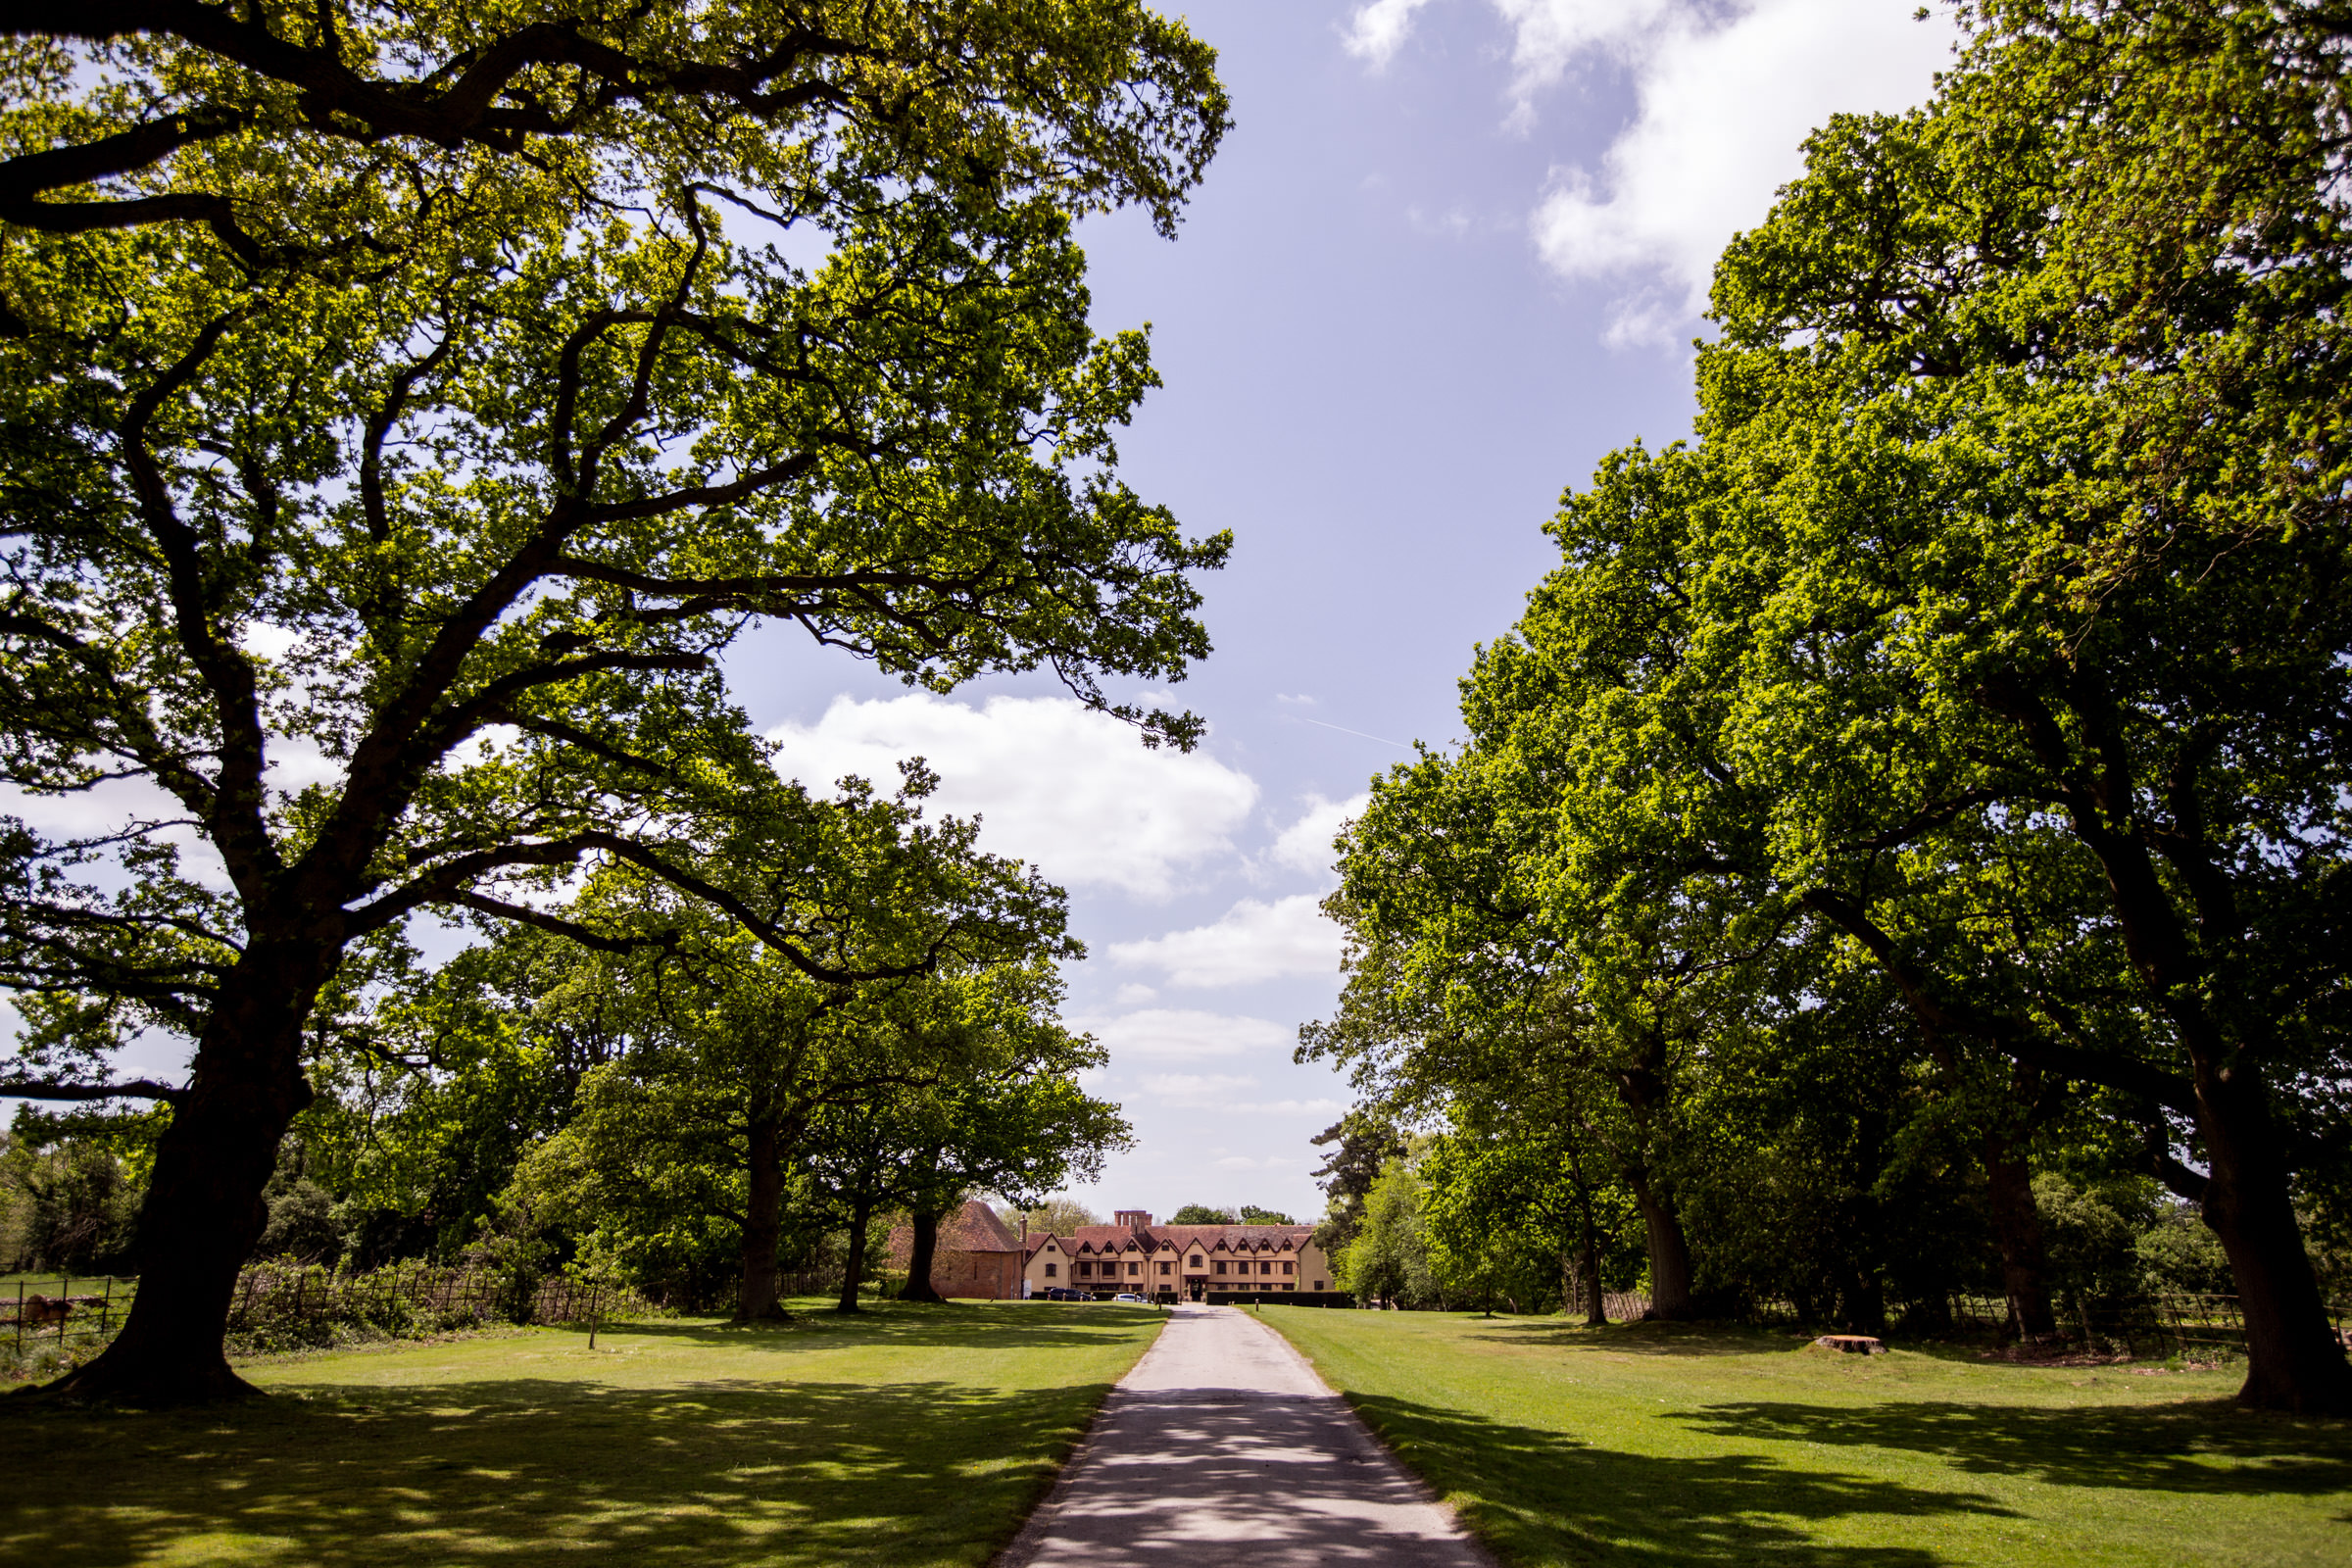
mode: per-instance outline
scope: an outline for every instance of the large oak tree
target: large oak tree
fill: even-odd
[[[1171,680],[1207,649],[1186,574],[1223,557],[1118,483],[1111,435],[1153,379],[1141,334],[1094,335],[1072,214],[1138,202],[1166,229],[1225,124],[1209,50],[1134,4],[566,7],[122,5],[12,12],[0,143],[0,461],[7,580],[0,624],[0,774],[25,800],[0,841],[0,973],[28,1021],[8,1092],[67,1098],[147,1093],[172,1102],[142,1227],[145,1284],[121,1339],[72,1382],[78,1393],[163,1400],[236,1393],[219,1334],[281,1132],[310,1098],[303,1039],[318,1008],[362,988],[368,955],[427,913],[542,920],[530,890],[589,862],[630,865],[717,907],[812,979],[846,979],[760,915],[759,882],[791,873],[812,805],[777,780],[727,691],[721,658],[748,627],[772,620],[941,691],[982,671],[1050,667],[1096,705],[1103,673]],[[147,1030],[194,1044],[187,1083],[123,1083],[105,1070],[111,1049]],[[1119,709],[1153,737],[1190,741],[1190,719]]]

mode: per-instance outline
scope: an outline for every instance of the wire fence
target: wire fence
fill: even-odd
[[[560,1275],[538,1276],[479,1268],[448,1267],[415,1259],[364,1273],[340,1274],[316,1266],[259,1264],[242,1271],[227,1324],[232,1337],[278,1325],[323,1320],[404,1327],[419,1321],[473,1322],[503,1321],[519,1325],[581,1322],[614,1310],[644,1309],[645,1303],[634,1293]]]
[[[239,1352],[263,1352],[372,1339],[411,1338],[505,1323],[516,1325],[593,1323],[607,1317],[637,1317],[659,1310],[633,1289],[560,1275],[536,1276],[411,1261],[361,1273],[339,1273],[315,1265],[262,1262],[240,1272],[226,1325],[229,1345]],[[19,1279],[0,1293],[0,1344],[19,1364],[36,1356],[44,1363],[79,1361],[103,1346],[121,1327],[138,1288],[135,1277]]]
[[[52,1343],[60,1351],[68,1351],[78,1343],[109,1340],[122,1321],[135,1293],[136,1279],[130,1276],[78,1277],[61,1274],[48,1277],[19,1277],[0,1296],[0,1333],[4,1333],[11,1352],[18,1357]]]

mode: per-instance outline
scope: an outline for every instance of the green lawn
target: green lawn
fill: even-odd
[[[2352,1563],[2352,1424],[2294,1420],[2243,1412],[2230,1403],[2235,1373],[2021,1367],[1981,1361],[1967,1351],[1857,1357],[1805,1348],[1788,1335],[1642,1326],[1589,1330],[1557,1320],[1282,1308],[1264,1313],[1510,1564],[1767,1564],[1823,1568],[1926,1568],[1930,1565],[2268,1565]]]
[[[24,1397],[0,1398],[0,1561],[52,1565],[227,1563],[358,1564],[529,1563],[585,1550],[631,1565],[981,1564],[1011,1536],[1111,1386],[1151,1344],[1162,1321],[1153,1309],[1039,1303],[890,1305],[850,1321],[815,1312],[790,1325],[742,1331],[697,1320],[606,1328],[592,1353],[582,1334],[555,1330],[266,1363],[244,1369],[272,1398],[202,1413],[92,1414],[62,1411]]]

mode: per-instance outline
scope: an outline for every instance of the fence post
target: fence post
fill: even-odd
[[[62,1348],[67,1339],[68,1327],[72,1309],[70,1299],[70,1276],[61,1273],[60,1280],[59,1304],[60,1310],[58,1319],[59,1331],[58,1338]]]
[[[15,1327],[15,1349],[18,1354],[22,1354],[23,1347],[24,1308],[24,1282],[21,1279],[19,1283],[19,1290]]]

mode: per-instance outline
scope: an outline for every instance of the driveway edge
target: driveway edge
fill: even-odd
[[[1491,1568],[1502,1568],[1498,1558],[1461,1516],[1459,1510],[1440,1495],[1423,1476],[1374,1430],[1345,1395],[1322,1378],[1316,1365],[1276,1329],[1266,1325],[1261,1314],[1248,1314],[1260,1330],[1273,1338],[1298,1366],[1319,1386],[1325,1389],[1353,1421],[1373,1447],[1388,1455],[1425,1503],[1450,1518],[1473,1553]]]

